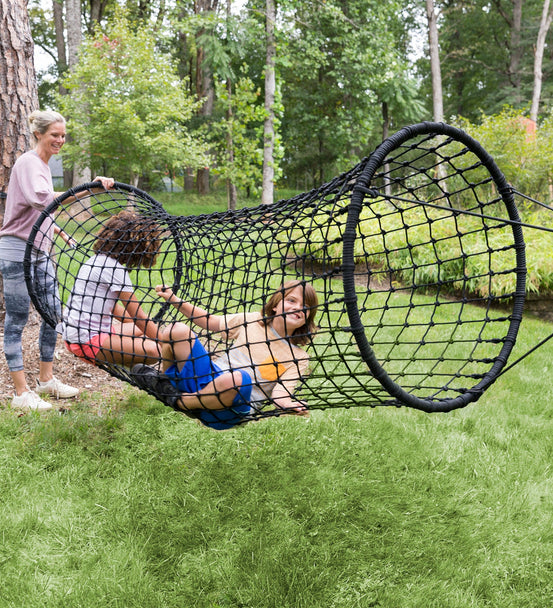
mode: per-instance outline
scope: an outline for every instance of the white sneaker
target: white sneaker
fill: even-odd
[[[39,381],[37,383],[36,392],[39,394],[46,394],[54,396],[57,399],[65,399],[74,397],[79,393],[79,389],[65,384],[55,377],[47,382],[43,383]]]
[[[52,408],[51,404],[43,400],[34,392],[29,390],[20,395],[14,395],[12,402],[12,408],[17,409],[40,411],[48,410]]]

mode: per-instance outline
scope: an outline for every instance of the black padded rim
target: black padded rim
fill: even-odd
[[[363,172],[353,189],[343,241],[343,275],[346,307],[352,331],[362,356],[374,376],[391,395],[407,406],[427,412],[445,412],[462,407],[477,400],[488,387],[494,382],[505,365],[515,343],[522,316],[522,312],[525,298],[526,270],[525,245],[519,216],[512,191],[505,178],[493,159],[476,140],[460,129],[444,123],[424,122],[403,128],[382,143],[371,155]],[[422,135],[428,134],[445,135],[461,142],[480,159],[491,175],[505,204],[512,228],[516,251],[517,273],[517,280],[510,326],[503,346],[493,366],[475,386],[455,398],[441,399],[424,399],[407,392],[398,384],[392,380],[386,371],[380,364],[366,337],[358,307],[356,289],[354,278],[355,267],[354,248],[357,227],[366,190],[376,172],[390,152],[410,139]]]
[[[28,292],[35,308],[40,311],[40,305],[37,301],[33,285],[33,278],[31,273],[33,244],[44,220],[57,210],[66,199],[74,196],[80,192],[96,189],[103,189],[101,182],[88,182],[68,190],[55,199],[43,210],[33,226],[27,242],[23,263],[24,267],[24,276]],[[159,214],[167,219],[167,225],[173,236],[178,249],[178,254],[175,269],[175,285],[180,284],[183,279],[182,275],[183,271],[182,246],[172,218],[158,201],[153,198],[147,193],[133,186],[124,183],[114,182],[113,190],[125,191],[147,201],[152,205]],[[154,320],[162,316],[164,309],[171,305],[164,303]],[[56,324],[50,319],[45,319],[53,328]]]

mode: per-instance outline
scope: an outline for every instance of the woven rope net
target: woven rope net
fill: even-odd
[[[309,371],[300,376],[292,393],[313,409],[387,405],[407,406],[430,412],[452,410],[476,401],[504,368],[517,336],[524,301],[526,268],[523,236],[512,192],[493,160],[478,143],[458,129],[443,124],[423,123],[400,130],[350,171],[315,190],[275,204],[199,216],[174,216],[144,192],[120,183],[110,192],[100,192],[90,183],[59,196],[37,222],[29,240],[25,262],[27,282],[35,307],[53,327],[61,322],[61,309],[46,291],[38,260],[45,250],[54,258],[61,307],[66,307],[82,265],[94,255],[93,245],[109,218],[127,209],[155,223],[161,235],[161,247],[155,266],[128,268],[135,294],[143,310],[163,329],[189,320],[155,293],[155,285],[170,285],[176,297],[219,315],[261,310],[268,295],[290,280],[307,281],[318,292],[317,332],[305,349],[309,356]],[[287,413],[270,396],[238,416],[243,421]],[[195,329],[208,352],[233,347],[218,335]],[[136,383],[128,365],[95,361],[107,372],[132,384]],[[78,246],[51,234],[52,213],[58,225]]]

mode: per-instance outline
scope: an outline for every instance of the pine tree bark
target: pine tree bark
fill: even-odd
[[[34,61],[34,47],[29,24],[26,0],[0,0],[0,217],[0,222],[4,215],[5,195],[11,170],[18,157],[30,147],[31,137],[27,122],[28,115],[38,107],[38,95]],[[0,309],[3,309],[3,292],[0,275]]]
[[[34,47],[29,24],[26,0],[0,0],[0,133],[0,191],[5,191],[11,169],[18,156],[30,147],[30,135],[27,123],[27,116],[38,107],[38,96],[33,54]]]

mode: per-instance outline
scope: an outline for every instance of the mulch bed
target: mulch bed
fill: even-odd
[[[80,360],[66,350],[60,336],[56,350],[54,366],[54,374],[65,383],[79,388],[85,393],[101,393],[100,399],[107,400],[115,394],[121,393],[126,384],[92,365]],[[39,361],[38,338],[41,320],[37,312],[32,308],[29,320],[23,334],[23,344],[24,364],[29,388],[34,389],[38,377]],[[9,404],[13,394],[13,386],[6,361],[3,355],[4,317],[4,312],[0,310],[0,345],[2,352],[0,359],[0,403]],[[51,400],[53,405],[67,406],[76,400],[63,400],[58,402]]]

